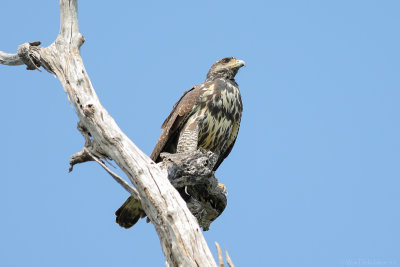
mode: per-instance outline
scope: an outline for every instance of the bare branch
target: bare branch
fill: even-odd
[[[71,156],[70,163],[69,172],[72,172],[73,170],[74,165],[81,163],[88,162],[88,161],[92,161],[94,160],[92,156],[88,153],[88,150],[84,148],[82,151],[78,152]]]
[[[225,266],[224,263],[221,249],[218,243],[219,242],[215,242],[216,247],[218,256],[219,267],[223,267]]]
[[[17,54],[10,54],[0,51],[0,64],[4,65],[15,66],[19,65],[23,65],[24,63]]]
[[[123,179],[115,173],[110,170],[105,164],[104,162],[103,162],[94,155],[85,147],[84,147],[82,151],[78,152],[71,156],[69,171],[70,172],[72,171],[75,164],[82,163],[90,161],[95,161],[103,167],[114,179],[119,184],[134,197],[139,200],[140,200],[139,194],[136,189],[131,186]]]
[[[107,171],[114,179],[117,183],[118,183],[135,198],[139,200],[141,200],[139,194],[137,190],[131,186],[123,179],[119,176],[110,170],[103,162],[93,155],[85,148],[84,150],[86,150],[91,157]]]
[[[219,267],[225,267],[223,259],[222,251],[218,242],[215,242],[215,243],[217,250],[219,265]],[[225,248],[226,261],[229,267],[235,267],[235,266],[232,261],[229,255],[227,250]]]
[[[232,261],[229,255],[227,250],[225,250],[226,256],[226,260],[229,267],[235,267],[235,266]]]
[[[84,37],[79,33],[77,14],[77,0],[60,0],[61,25],[59,34],[54,43],[47,47],[38,47],[38,43],[24,44],[19,51],[18,56],[1,53],[2,59],[1,64],[16,65],[23,63],[27,65],[28,69],[37,69],[41,67],[58,77],[86,133],[85,142],[85,148],[98,159],[107,158],[112,159],[125,173],[136,188],[141,199],[142,207],[153,223],[159,236],[163,251],[169,266],[217,266],[201,232],[195,217],[191,214],[184,201],[168,180],[168,173],[157,165],[134,144],[120,129],[114,120],[103,107],[94,90],[81,58],[79,49],[84,42]]]

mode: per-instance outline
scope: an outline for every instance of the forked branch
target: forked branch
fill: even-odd
[[[0,63],[8,65],[20,65],[24,63],[28,69],[37,69],[41,67],[58,77],[79,119],[80,123],[87,133],[87,138],[91,141],[90,145],[85,144],[85,148],[97,159],[112,159],[125,173],[138,191],[143,208],[153,223],[159,236],[168,266],[217,266],[200,230],[196,218],[192,215],[181,197],[168,180],[168,173],[157,165],[134,144],[120,129],[114,120],[102,106],[93,88],[84,66],[80,53],[80,47],[84,42],[84,37],[79,33],[77,14],[77,0],[60,0],[61,24],[58,36],[54,43],[47,47],[39,47],[37,42],[23,44],[15,55],[0,52]]]

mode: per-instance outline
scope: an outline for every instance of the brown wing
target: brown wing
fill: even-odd
[[[183,95],[174,106],[170,114],[164,122],[161,127],[163,131],[150,157],[152,160],[157,162],[160,154],[168,144],[175,137],[177,133],[183,126],[187,120],[190,115],[193,108],[199,100],[202,90],[201,91],[202,86],[193,86],[190,90],[186,91]]]

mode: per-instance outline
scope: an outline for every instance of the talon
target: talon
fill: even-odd
[[[219,183],[218,186],[219,187],[221,188],[222,192],[225,196],[228,196],[227,187],[226,188],[225,184],[223,184]]]
[[[187,191],[187,187],[186,185],[184,190],[186,194],[190,196],[190,195]]]

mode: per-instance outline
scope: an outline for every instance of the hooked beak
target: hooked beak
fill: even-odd
[[[238,68],[242,67],[246,65],[245,62],[246,61],[241,60],[237,60],[236,65]]]

